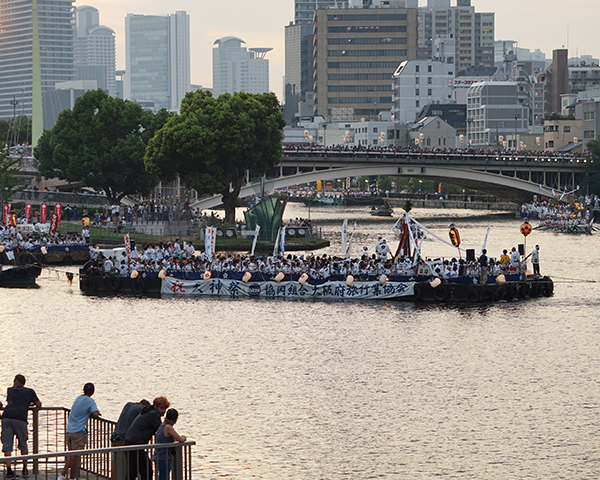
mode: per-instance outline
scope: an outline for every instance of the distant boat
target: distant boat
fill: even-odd
[[[17,266],[9,268],[5,268],[0,271],[0,287],[32,287],[36,286],[36,280],[41,272],[41,267],[34,265],[28,265],[24,266]]]
[[[342,196],[332,195],[318,195],[315,197],[307,197],[303,199],[305,206],[319,206],[346,205],[346,201]]]
[[[373,216],[383,216],[390,217],[393,215],[394,211],[387,201],[386,201],[382,204],[384,205],[373,206],[371,209],[370,214]]]

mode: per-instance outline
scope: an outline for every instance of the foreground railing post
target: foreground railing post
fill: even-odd
[[[173,458],[173,467],[172,471],[173,475],[173,480],[184,480],[183,465],[183,447],[181,448],[175,448]]]
[[[34,408],[32,412],[33,419],[32,423],[33,425],[33,429],[32,450],[34,455],[39,453],[39,408]],[[33,459],[33,473],[37,475],[38,473],[38,459]]]

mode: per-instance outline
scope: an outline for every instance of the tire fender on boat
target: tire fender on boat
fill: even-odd
[[[414,288],[413,300],[417,301],[421,299],[423,294],[423,291],[421,286],[419,285],[415,285]]]
[[[83,292],[86,293],[95,291],[97,286],[95,280],[92,278],[87,277],[81,279],[80,287]]]
[[[110,290],[116,292],[120,290],[122,281],[120,277],[116,276],[111,276],[106,278],[106,282]]]
[[[475,288],[471,287],[467,291],[465,295],[466,300],[470,303],[478,303],[480,299],[480,296],[478,292]]]
[[[132,288],[135,293],[138,294],[144,293],[146,289],[146,285],[143,279],[141,278],[137,278],[133,281],[132,286]]]
[[[512,283],[511,284],[507,284],[505,287],[505,299],[508,301],[512,300],[515,296],[516,290],[516,285]]]
[[[432,290],[432,295],[434,299],[435,300],[439,302],[444,302],[448,299],[449,295],[449,289],[445,285],[441,285],[436,288]]]
[[[482,302],[488,303],[494,300],[494,295],[491,289],[487,288],[484,288],[481,292],[479,296],[479,300]]]
[[[68,265],[74,264],[73,263],[73,258],[69,255],[65,255],[65,257],[63,259],[63,264]]]

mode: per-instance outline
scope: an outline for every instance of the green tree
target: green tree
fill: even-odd
[[[0,140],[3,144],[5,143],[11,146],[21,144],[27,143],[31,144],[31,135],[32,131],[31,120],[27,116],[22,115],[15,118],[17,119],[4,120],[0,121]]]
[[[285,124],[276,96],[272,94],[250,94],[242,92],[222,95],[215,99],[210,92],[197,91],[188,93],[181,103],[181,113],[172,117],[148,144],[145,160],[148,170],[166,180],[174,180],[178,174],[187,186],[195,189],[202,194],[222,194],[225,208],[225,221],[232,224],[235,220],[235,208],[247,170],[253,177],[262,175],[281,160],[281,150],[282,130]]]
[[[164,109],[156,114],[144,110],[139,104],[108,96],[103,90],[87,91],[83,96],[77,99],[73,110],[65,110],[61,112],[54,127],[44,132],[34,150],[35,157],[39,160],[39,173],[47,178],[58,178],[71,182],[77,182],[98,190],[103,190],[110,202],[119,202],[124,196],[132,194],[148,195],[159,180],[156,176],[147,172],[144,165],[144,154],[147,142],[154,134],[166,122],[170,115]]]
[[[10,158],[5,150],[0,153],[0,203],[4,204],[9,202],[14,193],[18,192],[24,189],[29,180],[28,178],[19,177],[17,165],[19,162],[19,158]]]
[[[589,189],[589,193],[600,195],[600,137],[597,139],[589,141],[586,146],[590,154],[590,161],[587,162],[585,168],[585,182]]]

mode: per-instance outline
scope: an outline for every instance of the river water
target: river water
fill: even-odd
[[[165,394],[181,414],[176,430],[197,442],[193,452],[194,479],[424,479],[439,478],[484,479],[596,479],[600,474],[599,396],[600,360],[598,242],[600,235],[572,236],[535,231],[527,239],[527,251],[540,244],[541,271],[555,280],[554,297],[479,306],[416,305],[409,302],[325,302],[246,299],[98,298],[81,296],[76,281],[71,287],[62,273],[44,270],[36,290],[1,290],[0,295],[0,332],[3,348],[0,389],[3,393],[16,373],[23,373],[46,406],[69,406],[88,380],[96,384],[95,399],[104,417],[116,419],[124,403]],[[481,211],[417,210],[411,213],[441,238],[448,238],[448,224],[453,221],[460,231],[464,248],[481,249],[488,225],[492,225],[487,245],[491,257],[522,242],[518,218],[482,217]],[[357,221],[356,249],[372,244],[394,224],[392,219],[371,219],[366,208],[311,208],[311,219],[333,243],[325,252],[338,254],[342,219]],[[427,256],[455,256],[457,250],[428,238],[423,249]],[[285,217],[308,217],[306,206],[289,204]]]

